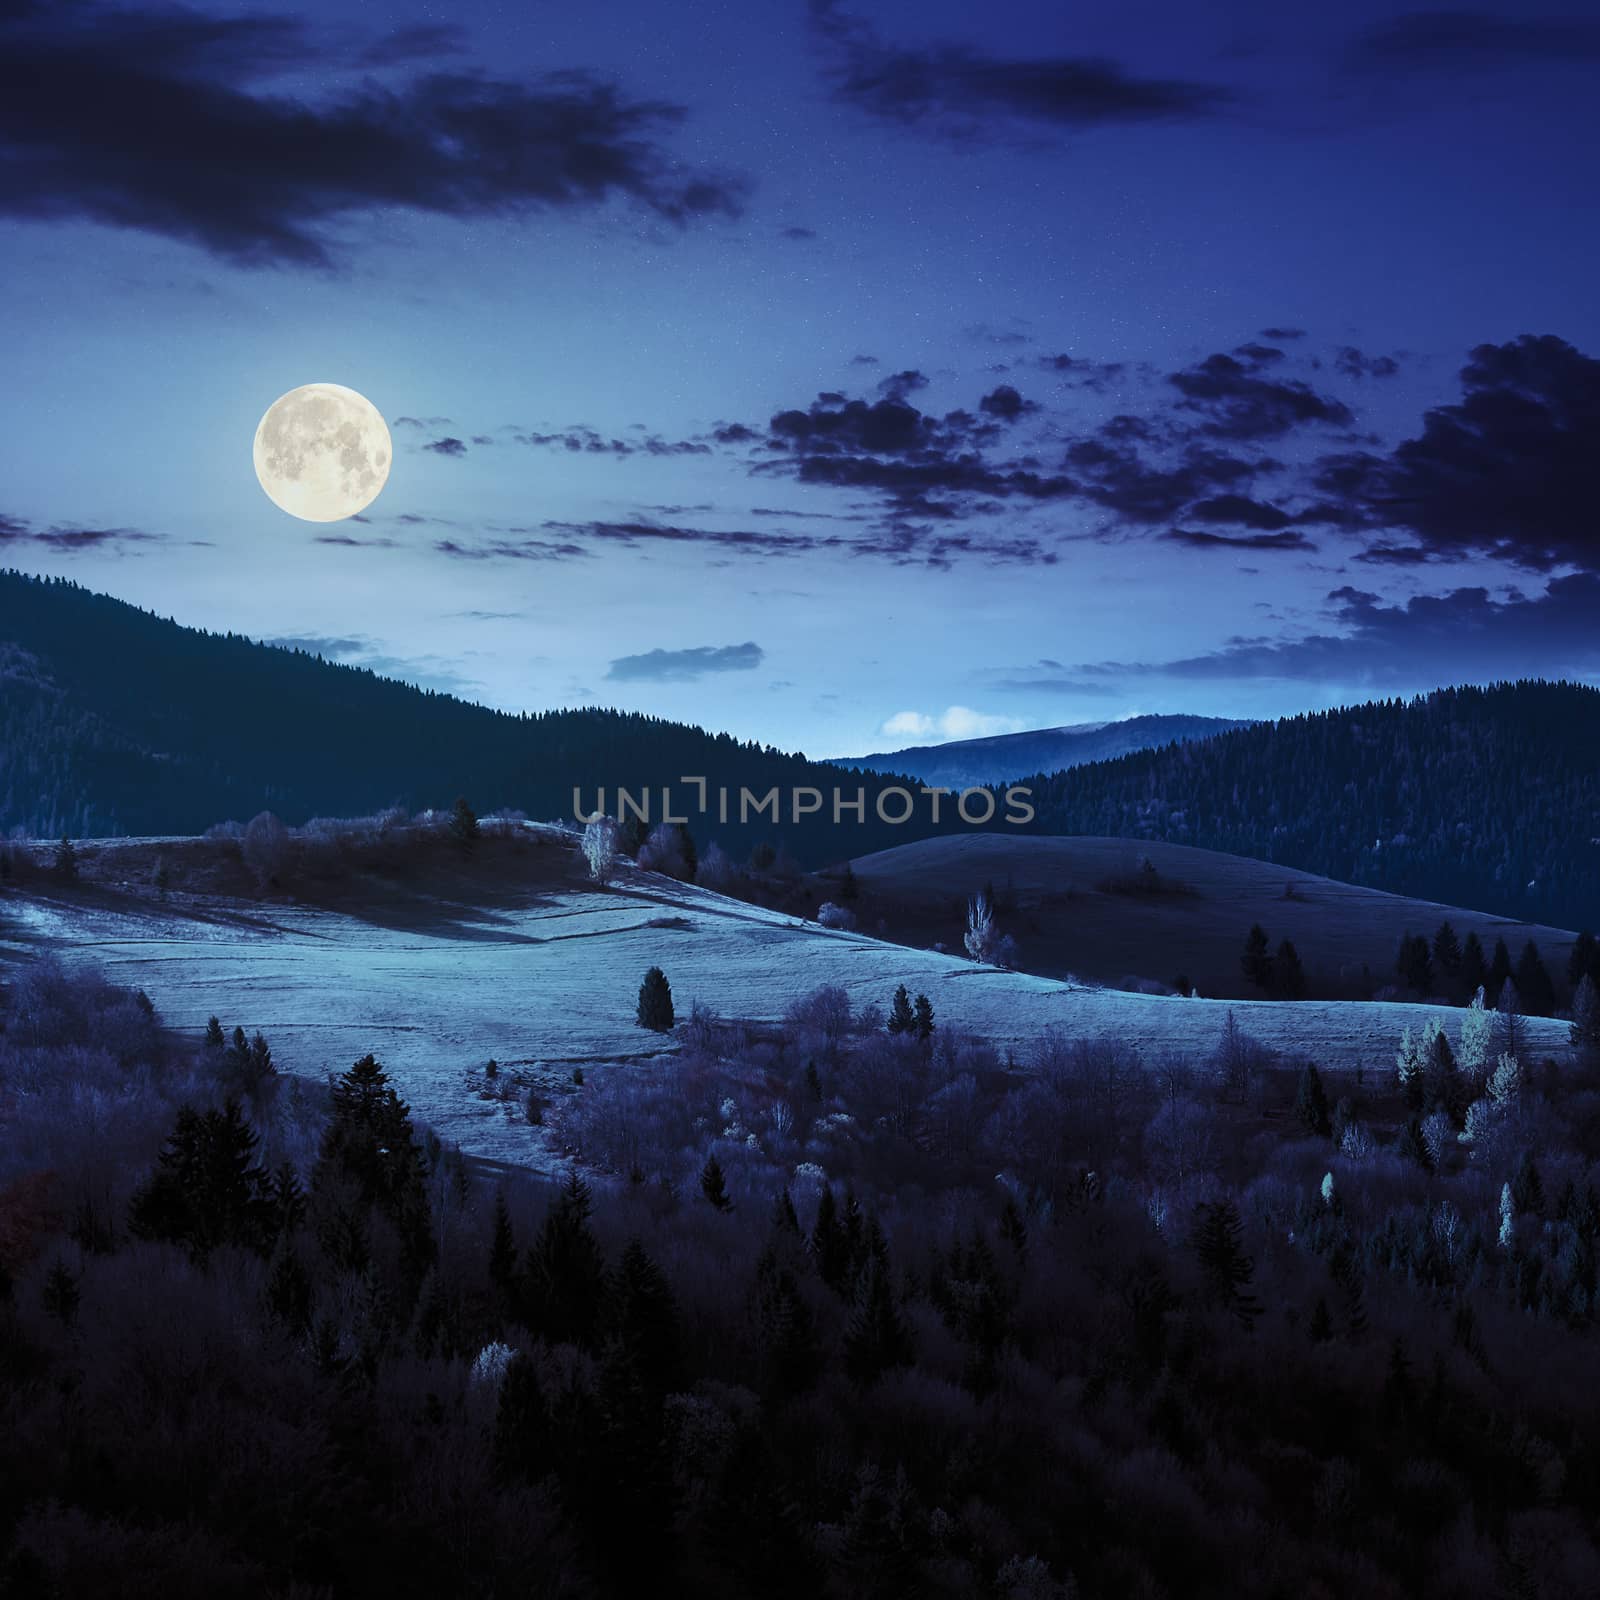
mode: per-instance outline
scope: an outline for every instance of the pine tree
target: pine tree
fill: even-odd
[[[1396,1140],[1395,1151],[1403,1159],[1410,1160],[1427,1172],[1433,1172],[1434,1164],[1422,1131],[1420,1120],[1414,1115],[1403,1125]]]
[[[803,1237],[799,1221],[789,1188],[783,1188],[774,1203],[772,1221],[772,1227],[776,1234],[798,1240]]]
[[[226,1041],[223,1029],[219,1019],[213,1014],[208,1020],[203,1042],[206,1049],[214,1051],[219,1051],[225,1048]]]
[[[361,1203],[381,1211],[400,1234],[409,1270],[417,1283],[434,1252],[426,1188],[427,1176],[423,1155],[415,1140],[407,1104],[398,1095],[378,1061],[370,1052],[333,1083],[331,1117],[323,1136],[311,1187],[319,1198],[319,1235],[331,1242],[335,1234],[353,1246],[359,1224],[354,1217],[337,1215],[332,1196],[342,1182],[352,1185]]]
[[[1259,1304],[1250,1292],[1253,1279],[1253,1260],[1243,1252],[1242,1225],[1236,1203],[1230,1198],[1215,1202],[1203,1202],[1197,1206],[1192,1241],[1202,1272],[1213,1295],[1248,1330],[1260,1312]]]
[[[1423,1103],[1423,1076],[1426,1060],[1423,1044],[1415,1038],[1409,1025],[1404,1028],[1396,1059],[1397,1082],[1401,1094],[1408,1108],[1414,1111],[1421,1110]]]
[[[1452,983],[1459,977],[1462,963],[1462,949],[1452,924],[1447,920],[1441,924],[1434,937],[1432,953],[1435,966],[1446,983]]]
[[[464,853],[472,850],[481,837],[481,828],[477,817],[465,797],[458,797],[454,803],[447,830],[451,841]]]
[[[1272,979],[1272,961],[1270,956],[1268,934],[1258,922],[1252,926],[1246,939],[1241,959],[1241,967],[1246,980],[1260,989],[1269,989]]]
[[[592,1207],[590,1190],[573,1167],[559,1197],[552,1206],[529,1253],[525,1276],[524,1297],[530,1329],[553,1343],[591,1344],[597,1330],[604,1298],[606,1275],[604,1256],[589,1224]]]
[[[779,1252],[768,1246],[758,1259],[753,1294],[754,1316],[763,1392],[783,1398],[793,1398],[809,1389],[821,1371],[822,1357],[813,1315],[792,1269],[782,1261]]]
[[[1567,974],[1569,986],[1575,991],[1579,988],[1584,977],[1588,975],[1600,989],[1600,945],[1592,931],[1585,929],[1579,933],[1569,956]]]
[[[77,883],[79,876],[79,857],[76,847],[71,839],[63,835],[58,844],[53,863],[53,873],[57,880],[65,884]]]
[[[1510,1184],[1510,1192],[1518,1212],[1538,1216],[1544,1212],[1545,1200],[1542,1178],[1531,1149],[1523,1151],[1517,1170]]]
[[[1305,999],[1307,987],[1306,975],[1295,945],[1290,939],[1286,938],[1281,942],[1272,964],[1272,970],[1274,991],[1279,998],[1292,1001]]]
[[[1401,940],[1396,966],[1397,974],[1406,987],[1418,994],[1425,995],[1431,992],[1434,978],[1432,959],[1428,941],[1425,936],[1407,933]]]
[[[607,1343],[620,1353],[647,1394],[658,1399],[673,1390],[679,1377],[681,1336],[678,1307],[665,1276],[636,1237],[626,1244],[616,1271],[608,1282],[604,1321]]]
[[[1427,1111],[1444,1111],[1458,1126],[1465,1109],[1467,1097],[1451,1046],[1441,1026],[1435,1022],[1429,1024],[1423,1071],[1423,1104]]]
[[[841,902],[848,904],[855,902],[858,898],[860,892],[858,879],[854,873],[851,863],[846,862],[844,872],[840,880],[839,895]]]
[[[220,1246],[237,1245],[265,1252],[275,1236],[277,1217],[270,1181],[254,1159],[259,1140],[244,1118],[238,1101],[230,1097],[222,1108],[200,1113],[191,1106],[180,1107],[172,1131],[159,1154],[156,1172],[136,1191],[130,1206],[129,1226],[136,1236],[183,1244],[200,1260]]]
[[[1503,937],[1497,939],[1490,966],[1486,990],[1489,1004],[1497,1007],[1504,984],[1513,976],[1513,966],[1509,950]]]
[[[823,1282],[836,1291],[842,1288],[849,1273],[851,1253],[849,1241],[839,1218],[837,1203],[832,1186],[823,1187],[810,1241],[810,1248]]]
[[[930,1001],[926,995],[919,993],[916,997],[914,1004],[915,1031],[919,1040],[928,1041],[935,1030],[934,1011]]]
[[[1521,1056],[1524,1031],[1521,1020],[1524,1013],[1523,1003],[1515,980],[1508,977],[1500,987],[1497,1005],[1498,1037],[1503,1053]]]
[[[844,1341],[846,1371],[853,1382],[863,1387],[869,1386],[890,1368],[911,1365],[912,1353],[910,1332],[894,1299],[887,1264],[874,1260],[869,1266],[857,1291]]]
[[[1524,1015],[1550,1016],[1555,1008],[1554,986],[1534,940],[1529,939],[1523,948],[1515,973],[1515,980]]]
[[[1586,972],[1580,980],[1573,1000],[1570,1037],[1573,1048],[1590,1061],[1600,1059],[1600,991],[1593,977]]]
[[[727,1193],[724,1174],[716,1155],[712,1153],[708,1157],[702,1169],[699,1181],[702,1194],[714,1209],[724,1213],[733,1210],[733,1203]]]
[[[1303,1067],[1299,1075],[1295,1110],[1298,1119],[1314,1136],[1327,1137],[1331,1132],[1331,1116],[1329,1103],[1317,1066],[1308,1062]]]
[[[1460,973],[1461,987],[1469,996],[1485,989],[1489,980],[1488,968],[1480,938],[1476,931],[1472,930],[1468,934],[1463,946]]]
[[[636,1021],[638,1025],[654,1031],[670,1032],[675,1024],[675,1014],[670,986],[660,966],[652,966],[647,972],[639,990]]]
[[[269,1310],[293,1332],[302,1333],[309,1327],[313,1295],[311,1280],[289,1237],[284,1233],[277,1241],[270,1261],[265,1294]]]
[[[887,1023],[887,1032],[899,1035],[915,1032],[916,1020],[909,994],[906,986],[902,984],[896,989]]]
[[[491,1243],[488,1261],[488,1275],[490,1283],[503,1300],[508,1299],[513,1292],[516,1275],[517,1252],[512,1222],[503,1189],[496,1189]]]

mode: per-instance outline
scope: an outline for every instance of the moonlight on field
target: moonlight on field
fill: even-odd
[[[263,490],[278,507],[296,517],[313,522],[332,522],[353,516],[369,505],[384,487],[392,461],[392,443],[382,415],[362,394],[341,385],[320,383],[300,386],[277,399],[261,419],[254,440],[254,467]]]

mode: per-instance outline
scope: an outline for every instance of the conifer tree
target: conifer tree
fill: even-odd
[[[1524,1030],[1521,1021],[1524,1010],[1518,987],[1514,979],[1508,977],[1500,987],[1497,1005],[1498,1040],[1504,1053],[1521,1056]]]
[[[891,1368],[909,1365],[913,1357],[910,1332],[894,1299],[887,1263],[871,1261],[856,1294],[844,1342],[846,1372],[858,1386],[869,1386]]]
[[[822,1191],[810,1241],[810,1247],[822,1281],[830,1288],[838,1290],[843,1287],[850,1269],[850,1243],[839,1218],[837,1202],[831,1185],[826,1185]]]
[[[1228,1199],[1198,1204],[1192,1241],[1201,1270],[1213,1295],[1248,1330],[1260,1312],[1259,1304],[1250,1292],[1253,1280],[1253,1261],[1243,1250],[1241,1221],[1235,1201]]]
[[[1475,930],[1470,930],[1463,946],[1460,973],[1460,982],[1463,990],[1470,996],[1478,991],[1486,989],[1489,979],[1488,967],[1480,938]]]
[[[667,1279],[636,1237],[626,1244],[616,1270],[608,1282],[604,1321],[607,1344],[623,1359],[648,1396],[660,1399],[674,1388],[679,1377],[681,1336],[678,1308]]]
[[[915,1032],[916,1020],[908,990],[902,983],[896,989],[886,1026],[889,1033],[899,1035]]]
[[[772,1225],[775,1233],[798,1240],[802,1238],[802,1231],[789,1188],[783,1188],[774,1203]]]
[[[1410,1160],[1425,1171],[1430,1172],[1435,1168],[1418,1118],[1413,1116],[1402,1126],[1395,1144],[1396,1153],[1404,1159]]]
[[[1249,930],[1241,957],[1241,967],[1246,980],[1258,988],[1269,989],[1272,979],[1272,961],[1270,956],[1268,934],[1258,922]]]
[[[1531,1149],[1524,1149],[1517,1170],[1510,1183],[1510,1192],[1518,1212],[1538,1216],[1544,1212],[1545,1200],[1542,1177]]]
[[[1402,938],[1396,964],[1397,974],[1406,987],[1418,994],[1425,995],[1432,991],[1434,974],[1431,953],[1426,936],[1407,934]]]
[[[1509,950],[1503,937],[1497,939],[1490,966],[1486,988],[1489,1003],[1497,1008],[1504,984],[1513,977],[1513,966]]]
[[[661,967],[653,966],[646,973],[639,991],[636,1020],[638,1025],[654,1031],[670,1032],[675,1024],[675,1014],[670,986]]]
[[[312,1282],[287,1233],[278,1237],[269,1265],[265,1295],[269,1310],[293,1332],[302,1333],[309,1327],[313,1295]]]
[[[206,1049],[219,1052],[225,1048],[226,1040],[219,1018],[213,1015],[208,1020],[203,1042]]]
[[[714,1152],[708,1156],[700,1175],[700,1186],[703,1196],[714,1209],[724,1213],[733,1210],[733,1203],[727,1193],[724,1173]]]
[[[1515,971],[1515,980],[1523,1014],[1535,1016],[1550,1016],[1555,1008],[1554,986],[1534,940],[1530,938],[1525,944]]]
[[[813,1315],[791,1267],[769,1246],[757,1261],[753,1301],[763,1392],[790,1399],[808,1390],[821,1370],[822,1358]]]
[[[481,837],[481,828],[477,817],[465,797],[458,797],[454,803],[447,829],[450,839],[464,853],[472,850]]]
[[[930,1039],[935,1029],[934,1012],[930,1001],[926,995],[919,993],[916,997],[914,1004],[915,1030],[918,1038],[924,1042]]]
[[[1331,1132],[1331,1112],[1325,1089],[1318,1068],[1308,1061],[1301,1070],[1297,1085],[1296,1116],[1309,1132],[1326,1138]]]
[[[1427,1111],[1442,1111],[1458,1124],[1465,1110],[1467,1096],[1451,1045],[1441,1026],[1430,1023],[1423,1069],[1423,1104]]]
[[[79,856],[75,845],[69,837],[63,835],[58,844],[53,863],[53,871],[57,880],[66,884],[77,883],[79,876]]]
[[[488,1275],[490,1283],[503,1300],[509,1298],[513,1292],[516,1275],[517,1253],[514,1231],[503,1188],[496,1190],[490,1251],[488,1259]]]
[[[1568,984],[1576,992],[1584,977],[1589,976],[1600,988],[1600,944],[1591,930],[1583,929],[1578,935],[1570,954],[1567,969]]]
[[[1461,946],[1452,924],[1447,920],[1441,924],[1434,937],[1432,954],[1435,967],[1446,983],[1453,983],[1460,975],[1462,956]]]
[[[551,1208],[529,1253],[525,1281],[525,1299],[531,1329],[553,1343],[567,1342],[587,1346],[594,1340],[602,1307],[606,1277],[604,1256],[589,1224],[592,1202],[589,1188],[573,1166],[561,1194]]]
[[[1580,979],[1573,1000],[1570,1036],[1573,1047],[1590,1062],[1600,1059],[1600,992],[1593,977],[1586,972]]]
[[[852,865],[847,861],[840,881],[839,892],[840,901],[847,904],[855,902],[859,896],[859,881],[854,873]]]
[[[1291,1001],[1305,999],[1307,987],[1306,975],[1295,945],[1292,940],[1285,938],[1280,944],[1272,964],[1272,971],[1274,991],[1279,998]]]

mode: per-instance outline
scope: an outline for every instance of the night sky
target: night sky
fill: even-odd
[[[1600,679],[1600,313],[1595,151],[1600,148],[1600,18],[1593,4],[1493,11],[1191,4],[618,0],[603,6],[522,4],[116,7],[0,0],[0,247],[5,265],[0,523],[5,565],[70,577],[186,623],[287,642],[513,710],[596,703],[642,709],[821,755],[1151,711],[1264,716],[1463,681],[1537,674]],[[278,512],[256,484],[249,447],[261,413],[284,390],[318,380],[360,389],[387,417],[398,453],[389,486],[360,520],[314,526]]]

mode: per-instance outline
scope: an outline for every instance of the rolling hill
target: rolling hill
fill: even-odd
[[[1245,980],[1238,960],[1246,931],[1259,921],[1275,947],[1284,937],[1294,941],[1314,994],[1361,997],[1395,983],[1394,958],[1402,934],[1432,934],[1448,919],[1462,940],[1475,930],[1488,954],[1502,937],[1515,960],[1528,938],[1534,939],[1558,984],[1574,941],[1573,933],[1346,884],[1290,868],[1187,846],[1113,838],[1021,838],[988,834],[929,839],[859,858],[852,864],[859,886],[860,925],[883,929],[885,936],[925,945],[937,941],[960,951],[968,895],[992,885],[1001,928],[1016,937],[1024,969],[1052,977],[1075,976],[1117,985],[1150,979],[1170,986],[1182,973],[1207,997],[1260,996]]]
[[[1216,1001],[1127,993],[1018,973],[818,926],[628,867],[608,889],[588,882],[573,834],[528,825],[466,863],[452,856],[424,870],[396,866],[292,900],[221,891],[190,864],[217,854],[211,841],[106,841],[85,848],[85,884],[9,893],[3,902],[11,950],[52,951],[68,962],[95,962],[113,982],[143,989],[169,1024],[198,1034],[209,1015],[267,1033],[282,1069],[319,1078],[374,1050],[420,1117],[471,1154],[521,1165],[541,1165],[552,1153],[506,1091],[515,1085],[569,1093],[575,1066],[589,1075],[637,1069],[673,1051],[675,1039],[638,1028],[633,1012],[642,972],[659,963],[671,981],[681,1017],[698,1001],[729,1018],[776,1022],[793,1001],[828,983],[844,987],[854,1004],[887,1007],[897,984],[930,996],[941,1027],[976,1033],[1025,1062],[1048,1029],[1074,1037],[1116,1036],[1152,1064],[1172,1052],[1200,1062],[1212,1053],[1230,1010],[1247,1033],[1294,1061],[1309,1055],[1330,1071],[1389,1070],[1401,1029],[1439,1014],[1454,1035],[1460,1012],[1404,1003]],[[1567,1056],[1565,1023],[1529,1021],[1530,1046],[1538,1055]],[[151,887],[151,866],[165,855],[186,887],[163,892]],[[496,1086],[483,1073],[490,1057],[501,1063]]]
[[[1108,723],[1087,723],[906,748],[858,757],[830,758],[831,764],[852,770],[902,774],[922,782],[955,788],[993,786],[1038,773],[1051,773],[1117,757],[1141,750],[1186,742],[1249,725],[1241,720],[1187,715],[1145,715]]]

